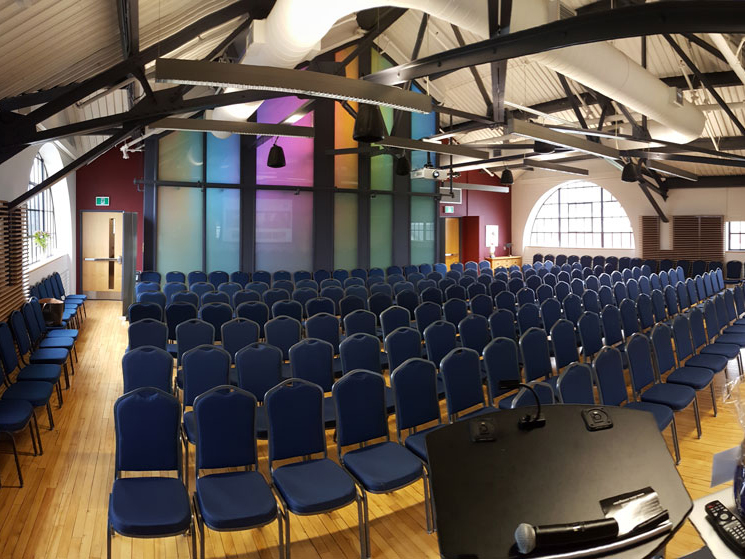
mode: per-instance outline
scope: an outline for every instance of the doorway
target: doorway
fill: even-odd
[[[460,238],[460,218],[445,218],[445,263],[450,270],[450,264],[460,262],[461,239]]]
[[[122,293],[123,217],[123,212],[82,211],[81,224],[82,292],[92,299],[122,300]]]

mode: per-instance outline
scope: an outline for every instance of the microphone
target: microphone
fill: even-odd
[[[605,540],[612,540],[618,536],[619,528],[617,521],[613,518],[604,519],[573,523],[541,526],[535,526],[525,523],[519,524],[515,532],[515,539],[519,553],[526,554],[538,549],[570,546],[574,547]]]

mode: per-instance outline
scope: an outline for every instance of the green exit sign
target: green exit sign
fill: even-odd
[[[97,196],[95,205],[98,206],[109,206],[109,197],[107,196]]]
[[[454,212],[454,206],[450,205],[445,205],[444,208],[444,213],[447,214],[453,214]]]

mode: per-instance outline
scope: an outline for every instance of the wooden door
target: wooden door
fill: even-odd
[[[445,263],[449,268],[452,263],[460,262],[460,218],[445,218]]]
[[[109,212],[87,211],[82,213],[82,226],[81,230],[82,244],[82,289],[85,294],[94,299],[110,299],[121,300],[123,214],[119,212]]]

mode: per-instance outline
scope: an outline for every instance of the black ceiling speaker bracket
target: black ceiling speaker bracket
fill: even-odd
[[[383,117],[379,106],[361,103],[360,102],[353,132],[353,139],[358,142],[367,143],[371,143],[380,141],[387,136],[387,131]]]
[[[286,161],[283,148],[277,144],[275,139],[275,144],[271,148],[268,155],[267,160],[267,166],[271,168],[281,168],[286,165]]]
[[[511,170],[509,169],[504,169],[501,175],[500,180],[501,184],[506,185],[510,185],[514,184],[514,178]]]

